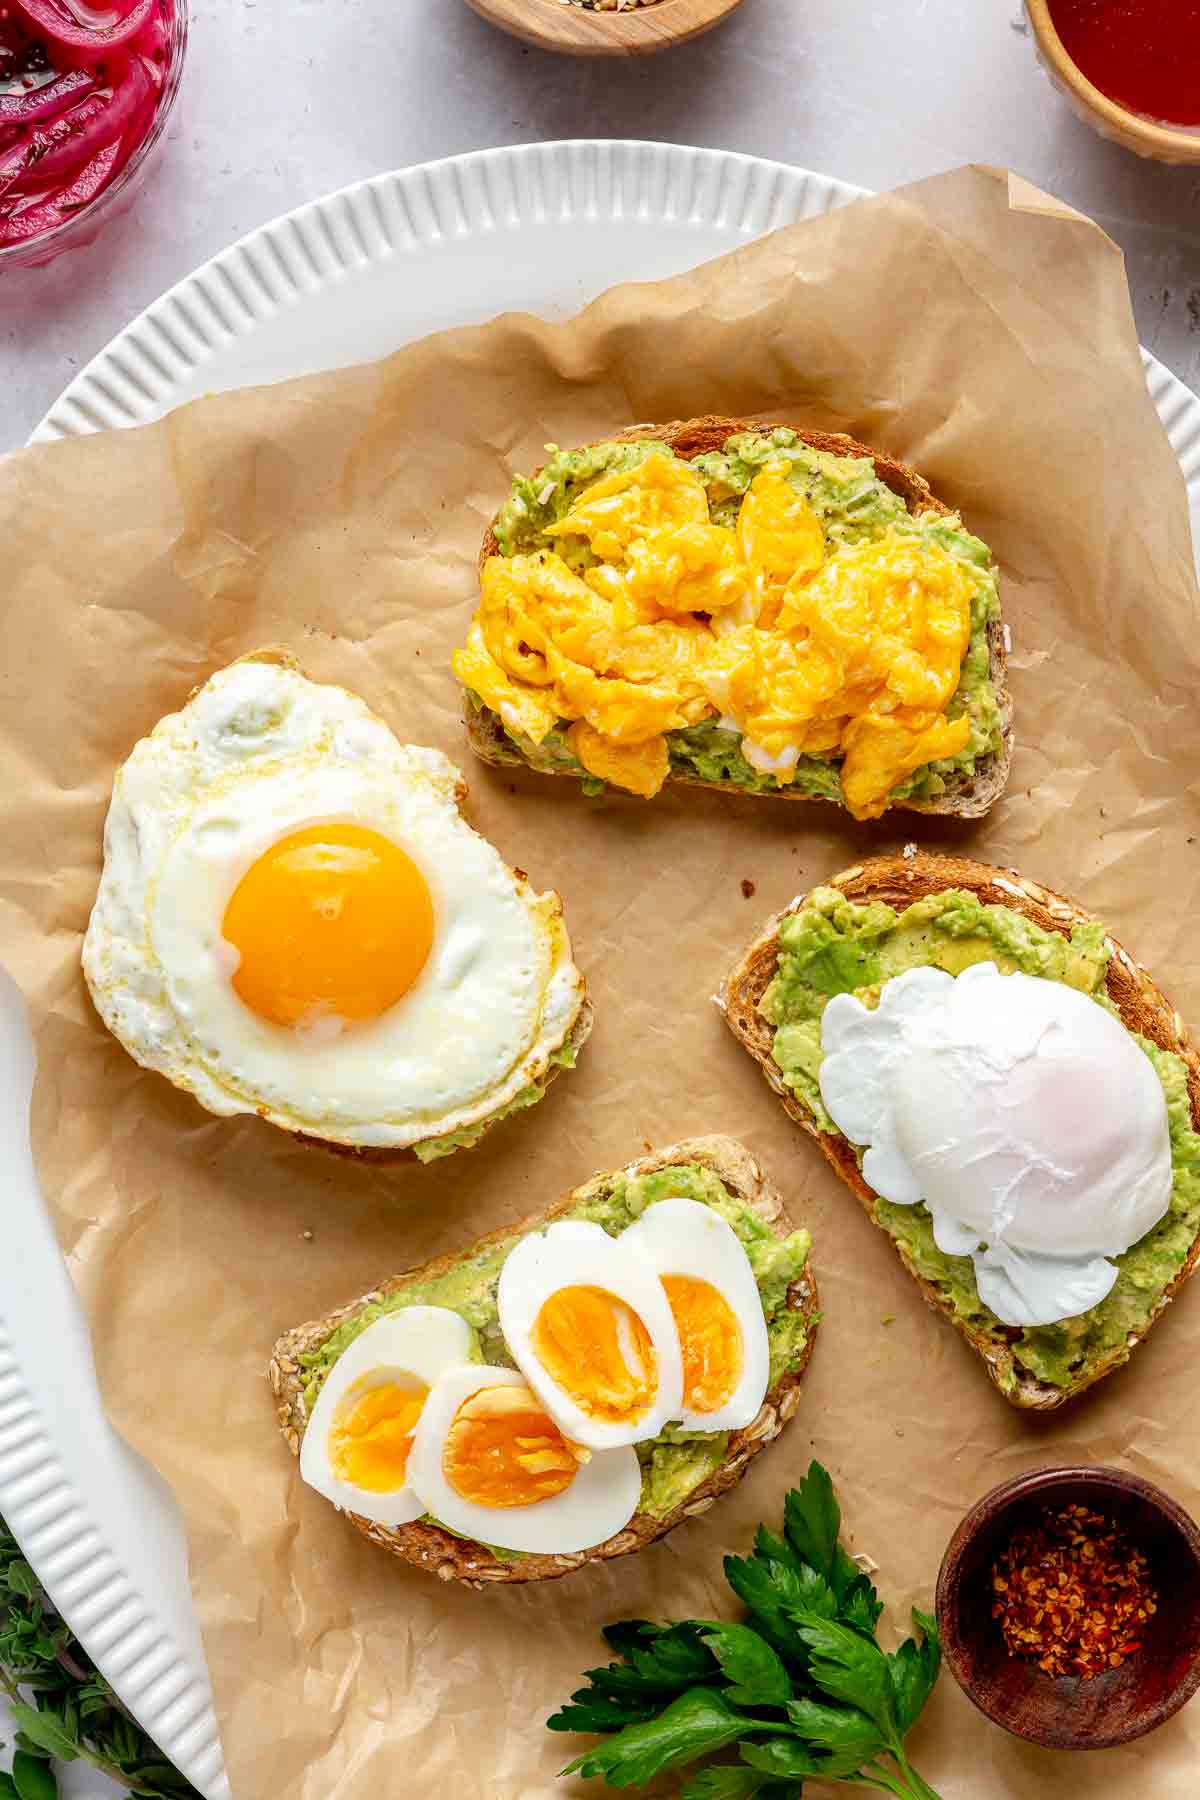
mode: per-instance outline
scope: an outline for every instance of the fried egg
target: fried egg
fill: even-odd
[[[615,1448],[590,1456],[568,1440],[519,1372],[505,1367],[474,1366],[451,1369],[433,1386],[419,1419],[408,1459],[408,1479],[427,1513],[455,1533],[499,1548],[536,1553],[571,1553],[592,1548],[622,1529],[637,1510],[641,1488],[641,1469],[633,1448]]]
[[[499,1321],[506,1345],[530,1387],[564,1433],[588,1449],[605,1450],[653,1438],[667,1422],[680,1416],[683,1382],[680,1344],[666,1293],[652,1265],[623,1240],[591,1222],[566,1219],[522,1239],[507,1256],[498,1283]]]
[[[655,1203],[621,1234],[620,1243],[635,1250],[657,1271],[668,1298],[681,1348],[683,1383],[681,1421],[684,1426],[705,1431],[735,1430],[747,1425],[757,1416],[769,1384],[769,1344],[761,1297],[747,1254],[733,1229],[716,1209],[684,1197],[669,1197]]]
[[[83,968],[100,1017],[140,1064],[158,1070],[216,1114],[256,1113],[289,1130],[354,1147],[402,1148],[476,1127],[542,1081],[572,1032],[585,998],[555,893],[537,894],[458,813],[461,777],[437,750],[405,746],[356,696],[256,657],[219,672],[137,746],[117,775],[105,832],[103,874],[83,947]]]
[[[473,1354],[473,1333],[463,1317],[446,1308],[415,1305],[376,1320],[351,1343],[330,1369],[317,1398],[301,1444],[300,1471],[303,1480],[337,1507],[386,1526],[398,1526],[421,1517],[427,1508],[408,1483],[413,1439],[432,1387],[448,1370],[461,1368]]]

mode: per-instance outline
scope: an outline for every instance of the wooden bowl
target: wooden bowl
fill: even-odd
[[[1140,1478],[1111,1467],[1061,1466],[1033,1470],[999,1486],[980,1500],[959,1525],[945,1554],[938,1579],[935,1609],[947,1665],[969,1698],[990,1719],[1020,1737],[1055,1749],[1096,1749],[1121,1744],[1149,1732],[1173,1715],[1200,1688],[1200,1528],[1168,1495]],[[1146,1553],[1159,1602],[1140,1649],[1121,1667],[1089,1679],[1047,1676],[1032,1662],[1010,1656],[992,1612],[991,1568],[1013,1533],[1049,1507],[1055,1509],[1074,1502],[1082,1502],[1124,1528],[1132,1545]]]
[[[646,54],[691,40],[710,29],[734,12],[743,0],[655,0],[655,4],[616,11],[585,10],[558,0],[466,0],[477,14],[510,34],[543,49],[589,56]]]
[[[1026,7],[1043,67],[1077,115],[1101,134],[1142,156],[1173,164],[1200,164],[1200,131],[1154,123],[1109,98],[1088,79],[1068,55],[1050,17],[1050,0],[1026,0]]]

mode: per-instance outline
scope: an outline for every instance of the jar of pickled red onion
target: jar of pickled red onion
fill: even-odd
[[[81,0],[0,0],[0,268],[46,263],[65,250],[90,243],[105,221],[130,203],[165,126],[179,86],[187,39],[187,0],[114,0],[98,7]]]

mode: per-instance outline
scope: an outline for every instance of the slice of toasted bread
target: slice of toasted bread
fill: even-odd
[[[557,1578],[587,1564],[633,1553],[667,1533],[686,1518],[700,1515],[741,1479],[751,1459],[772,1441],[799,1406],[799,1383],[810,1355],[819,1319],[815,1279],[808,1267],[788,1291],[788,1307],[804,1316],[808,1328],[801,1358],[773,1385],[752,1424],[731,1434],[722,1464],[675,1509],[661,1518],[639,1511],[622,1531],[589,1551],[567,1555],[549,1554],[524,1555],[510,1560],[498,1558],[484,1545],[455,1535],[425,1520],[392,1529],[348,1513],[351,1523],[369,1539],[399,1557],[446,1580],[461,1580],[478,1588],[495,1582],[520,1583]],[[306,1423],[305,1376],[298,1358],[319,1346],[341,1322],[368,1303],[410,1282],[435,1278],[495,1243],[544,1224],[605,1189],[613,1173],[597,1175],[542,1214],[493,1232],[457,1253],[410,1270],[324,1317],[286,1332],[275,1345],[268,1372],[284,1437],[297,1457]],[[695,1163],[712,1171],[731,1194],[746,1202],[783,1237],[792,1229],[777,1192],[746,1148],[727,1136],[715,1135],[689,1139],[636,1160],[619,1173],[637,1177],[675,1164]]]
[[[964,817],[982,817],[998,799],[1007,783],[1013,750],[1011,697],[1007,685],[1007,650],[1004,624],[998,618],[988,625],[989,673],[1000,709],[1002,749],[978,760],[972,772],[959,771],[950,777],[942,794],[927,800],[909,799],[893,803],[899,809]],[[778,427],[770,422],[712,415],[660,425],[640,424],[614,434],[610,442],[649,440],[664,442],[680,459],[689,460],[723,448],[728,438],[750,431],[768,432]],[[878,478],[902,498],[911,513],[926,512],[947,513],[952,510],[934,496],[927,482],[915,470],[844,435],[800,430],[797,435],[809,447],[835,455],[871,458]],[[533,754],[525,755],[507,734],[499,717],[489,707],[476,711],[468,699],[464,707],[464,721],[472,749],[483,760],[494,765],[528,765],[543,773],[577,775]],[[701,777],[672,769],[667,780],[729,793],[732,784],[705,781]],[[754,793],[754,797],[798,801],[827,798],[804,794],[786,786]],[[491,526],[486,533],[479,558],[480,567],[501,549]]]
[[[1045,929],[1069,936],[1074,926],[1096,922],[1084,908],[1015,872],[957,856],[917,852],[911,845],[902,854],[882,856],[851,867],[820,885],[837,887],[854,903],[881,901],[900,911],[921,898],[953,888],[968,891],[984,903],[1004,905]],[[773,916],[730,973],[717,1000],[730,1029],[757,1062],[791,1117],[808,1133],[875,1223],[886,1230],[876,1214],[876,1195],[862,1178],[853,1146],[842,1134],[820,1130],[812,1114],[786,1085],[772,1055],[774,1028],[757,1009],[779,963],[779,923],[805,903],[801,896],[784,912]],[[919,1273],[902,1242],[890,1238],[929,1306],[947,1316],[984,1360],[992,1380],[1016,1407],[1046,1411],[1072,1399],[1126,1361],[1200,1261],[1200,1234],[1183,1264],[1159,1297],[1148,1322],[1108,1356],[1080,1368],[1067,1386],[1052,1385],[1024,1370],[1012,1352],[1018,1332],[1002,1326],[990,1332],[958,1317],[946,1295]],[[1200,1131],[1200,1058],[1191,1044],[1184,1023],[1145,969],[1109,934],[1112,950],[1106,974],[1106,991],[1126,1027],[1182,1058],[1186,1065],[1193,1122]]]

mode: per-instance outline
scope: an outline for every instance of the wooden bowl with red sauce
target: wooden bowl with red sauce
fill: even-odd
[[[977,1503],[961,1522],[945,1553],[937,1584],[936,1613],[946,1664],[966,1694],[987,1717],[1019,1737],[1055,1749],[1098,1749],[1125,1743],[1152,1730],[1178,1711],[1200,1687],[1200,1528],[1167,1494],[1140,1478],[1113,1467],[1061,1466],[1035,1469],[997,1487]],[[1081,1504],[1121,1529],[1131,1547],[1144,1552],[1158,1607],[1141,1633],[1141,1647],[1119,1666],[1088,1678],[1044,1673],[1034,1661],[1010,1654],[994,1612],[993,1570],[1013,1535],[1072,1504]]]
[[[1200,18],[1191,0],[1025,0],[1042,64],[1078,116],[1105,136],[1146,157],[1174,164],[1200,163]]]

